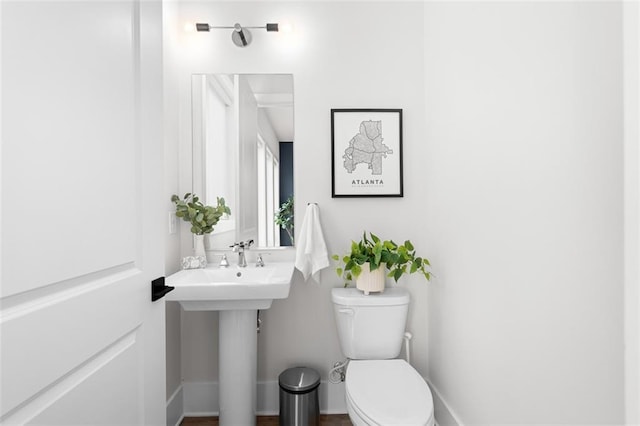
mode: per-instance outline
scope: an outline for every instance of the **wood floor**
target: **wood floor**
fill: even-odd
[[[342,414],[338,415],[320,415],[320,426],[352,426],[352,425],[347,414]],[[181,426],[218,426],[218,417],[185,417],[181,423]],[[279,420],[278,416],[257,416],[257,426],[279,426]]]

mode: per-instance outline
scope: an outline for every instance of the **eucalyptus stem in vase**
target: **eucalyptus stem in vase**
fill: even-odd
[[[206,264],[206,256],[203,239],[204,235],[209,234],[213,231],[215,226],[223,215],[230,215],[232,210],[225,204],[225,200],[221,197],[217,197],[217,203],[216,207],[203,204],[195,193],[186,193],[182,199],[177,195],[172,195],[171,200],[176,205],[176,216],[191,224],[190,230],[194,235],[196,256],[203,256]]]

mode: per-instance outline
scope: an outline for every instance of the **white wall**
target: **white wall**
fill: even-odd
[[[393,239],[410,238],[422,254],[432,259],[436,279],[427,286],[416,276],[403,279],[413,295],[409,326],[414,335],[413,362],[463,424],[534,423],[622,423],[623,405],[622,58],[621,5],[617,3],[343,2],[180,2],[178,23],[167,30],[179,33],[179,110],[188,111],[190,74],[205,72],[244,73],[293,73],[295,97],[295,178],[298,219],[308,201],[318,203],[330,252],[341,252],[366,229]],[[330,108],[404,108],[404,199],[331,199]],[[288,300],[278,301],[263,315],[264,326],[259,338],[259,380],[273,381],[284,368],[302,363],[318,369],[325,380],[333,362],[341,359],[329,297],[330,288],[341,285],[333,270],[325,271],[321,286],[304,284],[297,276]],[[189,383],[216,381],[216,314],[182,313],[182,379]],[[237,22],[247,25],[288,20],[295,24],[295,39],[255,30],[253,44],[244,50],[234,46],[225,30],[187,36],[180,32],[185,20],[227,25]],[[181,192],[187,189],[189,147],[180,151]],[[190,143],[189,119],[180,113],[180,144]],[[191,250],[188,233],[182,228],[182,252]]]
[[[209,22],[220,26],[237,22],[247,25],[260,25],[268,21],[292,21],[296,29],[294,38],[253,30],[253,44],[242,50],[231,43],[230,32],[220,30],[205,34],[181,35],[182,72],[180,76],[181,110],[189,111],[189,83],[191,74],[205,72],[244,73],[294,73],[295,120],[295,182],[297,201],[296,215],[301,220],[307,202],[318,202],[330,252],[344,251],[365,229],[377,232],[381,236],[400,240],[410,238],[425,256],[430,254],[430,245],[417,230],[422,226],[417,215],[422,202],[420,192],[422,182],[415,178],[424,159],[420,152],[424,147],[424,100],[422,48],[422,3],[375,2],[365,7],[360,3],[200,2],[181,2],[180,19],[174,30],[181,29],[185,21]],[[330,108],[404,108],[405,196],[401,199],[331,199]],[[301,364],[316,368],[325,380],[334,362],[343,359],[336,336],[329,289],[342,285],[332,268],[322,274],[323,282],[320,286],[306,284],[296,277],[288,300],[275,301],[271,309],[263,313],[264,326],[259,338],[259,381],[273,381],[286,368]],[[216,353],[216,313],[183,313],[182,353],[183,377],[185,382],[213,381],[217,380]],[[409,327],[414,334],[414,364],[424,376],[427,370],[426,349],[427,285],[416,276],[404,280],[414,296]],[[188,143],[190,137],[189,120],[181,119],[181,143]],[[182,248],[187,254],[190,248],[186,241]]]
[[[625,380],[625,408],[627,424],[640,424],[640,105],[640,4],[636,2],[625,2],[623,6],[624,46],[624,94],[625,144],[624,149],[625,225]]]
[[[427,3],[425,5],[426,142],[424,171],[426,239],[431,243],[437,278],[429,290],[429,378],[464,424],[619,424],[623,422],[623,356],[622,109],[621,4],[593,2]]]

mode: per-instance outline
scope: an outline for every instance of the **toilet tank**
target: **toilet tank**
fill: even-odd
[[[386,288],[384,292],[366,295],[361,291],[354,288],[333,288],[331,293],[339,340],[344,355],[351,359],[387,359],[396,358],[399,354],[402,346],[410,297],[409,292],[403,288],[393,287]]]

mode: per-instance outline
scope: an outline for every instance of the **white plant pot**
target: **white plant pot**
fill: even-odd
[[[369,295],[370,292],[383,292],[385,287],[386,269],[384,265],[379,266],[376,270],[370,272],[370,266],[368,262],[362,265],[362,269],[360,274],[356,280],[356,288],[364,292],[365,295]]]

